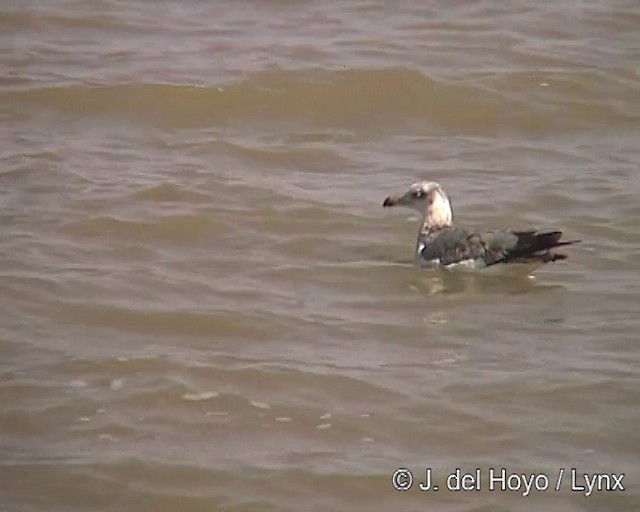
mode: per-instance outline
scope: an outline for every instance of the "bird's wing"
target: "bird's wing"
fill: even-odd
[[[571,244],[578,241],[560,241],[563,232],[557,231],[541,233],[535,230],[525,231],[498,231],[479,233],[457,228],[447,228],[424,236],[421,242],[420,256],[427,261],[439,260],[440,264],[445,266],[466,261],[473,261],[484,266],[494,265],[498,263],[527,262],[534,261],[547,262],[567,258],[561,254],[550,254],[550,249],[561,246]]]

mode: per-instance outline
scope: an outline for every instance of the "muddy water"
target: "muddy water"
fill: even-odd
[[[633,510],[640,505],[639,439],[639,231],[640,9],[635,2],[565,2],[555,6],[534,6],[527,2],[457,2],[440,5],[406,1],[384,7],[378,2],[104,2],[5,2],[0,8],[0,227],[0,502],[10,511],[403,510]],[[584,243],[568,249],[570,260],[541,269],[536,280],[454,276],[415,269],[411,262],[417,220],[409,212],[382,210],[382,198],[422,177],[442,182],[452,199],[457,223],[474,227],[556,227]],[[490,468],[548,477],[548,491],[489,491]],[[481,492],[448,492],[445,477],[456,469],[481,472]],[[624,474],[624,491],[584,493],[584,474]],[[402,466],[415,472],[412,490],[396,492],[390,476]],[[419,492],[428,466],[440,491]],[[561,467],[566,470],[559,492],[553,491]],[[572,491],[571,467],[578,471]]]

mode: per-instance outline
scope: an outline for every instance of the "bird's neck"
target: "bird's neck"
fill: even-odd
[[[444,229],[453,227],[451,206],[445,194],[438,191],[433,191],[428,197],[426,202],[421,225],[417,237],[416,252],[416,256],[419,256],[423,249],[430,241],[435,234]]]
[[[426,234],[446,228],[453,227],[452,216],[452,210],[448,198],[435,191],[428,199],[425,206],[420,232]]]
[[[419,235],[427,236],[443,229],[454,227],[451,222],[435,222],[431,219],[425,218],[420,226]]]

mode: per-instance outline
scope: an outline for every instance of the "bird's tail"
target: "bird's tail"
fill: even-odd
[[[567,258],[566,254],[552,253],[549,250],[562,246],[570,245],[581,241],[579,240],[561,241],[562,231],[556,231],[541,233],[534,231],[520,231],[512,233],[517,236],[517,241],[514,247],[507,251],[503,257],[502,262],[526,261],[541,261],[545,263],[559,260],[563,260]]]

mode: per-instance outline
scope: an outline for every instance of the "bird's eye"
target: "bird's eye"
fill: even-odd
[[[414,193],[414,194],[416,198],[419,198],[423,196],[423,191],[421,190],[419,190]]]

